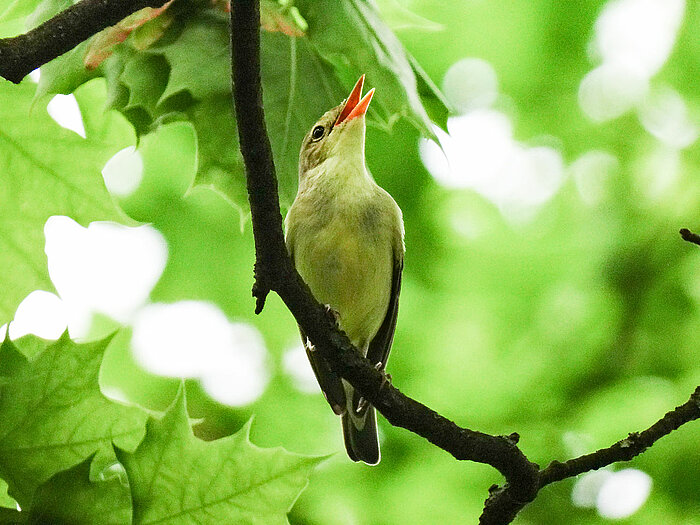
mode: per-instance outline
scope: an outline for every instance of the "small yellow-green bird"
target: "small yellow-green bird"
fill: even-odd
[[[365,116],[375,89],[362,96],[364,74],[358,81],[347,100],[324,114],[303,139],[299,162],[299,186],[296,198],[286,218],[286,243],[296,268],[318,301],[329,306],[336,316],[339,326],[357,349],[381,370],[385,368],[392,343],[396,324],[404,256],[403,223],[401,210],[390,195],[376,184],[365,164]],[[373,465],[379,463],[380,458],[375,409],[360,396],[349,383],[336,375],[322,358],[318,356],[302,331],[302,340],[319,384],[334,412],[341,416],[345,445],[350,459]]]

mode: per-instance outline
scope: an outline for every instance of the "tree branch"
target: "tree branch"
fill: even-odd
[[[14,83],[19,83],[25,76],[38,67],[69,51],[93,35],[117,23],[129,15],[146,7],[159,8],[168,0],[82,0],[25,34],[10,38],[0,39],[0,76]]]
[[[641,432],[630,433],[627,438],[621,440],[607,448],[563,462],[554,461],[540,473],[540,488],[557,481],[586,472],[599,469],[616,462],[629,461],[649,448],[658,440],[686,423],[700,418],[700,386],[698,386],[687,402],[671,411],[649,428]]]
[[[686,228],[682,228],[679,232],[683,240],[693,243],[700,246],[700,235],[692,232]]]

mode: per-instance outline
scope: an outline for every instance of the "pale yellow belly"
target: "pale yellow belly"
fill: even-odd
[[[391,289],[393,266],[392,247],[388,232],[363,232],[361,228],[340,219],[334,219],[329,225],[311,235],[301,235],[297,238],[294,249],[296,267],[318,301],[331,306],[339,315],[339,324],[354,344],[364,352],[383,322],[388,307]]]

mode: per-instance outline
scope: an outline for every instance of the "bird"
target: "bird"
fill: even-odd
[[[374,88],[362,96],[365,75],[362,75],[346,100],[328,111],[314,124],[303,139],[299,157],[299,184],[296,197],[286,216],[286,245],[295,267],[317,300],[328,308],[355,348],[384,374],[396,327],[405,249],[402,211],[392,197],[376,183],[366,166],[365,153],[366,114],[374,93]],[[340,378],[318,354],[300,327],[302,341],[321,390],[334,412],[341,417],[345,448],[350,459],[372,465],[380,463],[380,454],[375,409],[344,379]]]

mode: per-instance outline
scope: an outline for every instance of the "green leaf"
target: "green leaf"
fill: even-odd
[[[40,0],[4,0],[0,6],[0,22],[16,19],[23,18],[27,16],[34,11]]]
[[[397,0],[378,0],[376,4],[384,21],[392,30],[397,31],[405,30],[433,32],[442,31],[444,26],[423,17],[415,13],[409,9],[402,3]]]
[[[16,87],[8,83],[0,83],[0,105],[2,112],[0,123],[0,290],[0,323],[10,319],[20,301],[30,292],[37,289],[53,289],[47,272],[43,230],[44,224],[51,215],[67,215],[83,225],[95,220],[127,220],[115,206],[106,189],[100,172],[107,160],[116,152],[134,142],[133,131],[120,115],[113,112],[106,113],[102,111],[104,84],[100,82],[87,84],[76,92],[86,133],[86,139],[57,125],[41,106],[31,110],[35,88],[32,83],[26,82]]]
[[[7,508],[16,509],[16,503],[13,498],[10,497],[7,493],[8,488],[7,484],[4,480],[0,479],[0,508]],[[2,521],[0,518],[0,524]]]
[[[234,435],[208,442],[200,440],[194,436],[188,421],[184,394],[182,387],[177,398],[161,420],[149,419],[146,436],[135,452],[131,453],[116,449],[117,455],[129,478],[134,506],[134,524],[159,522],[213,524],[287,524],[286,513],[306,485],[311,471],[324,458],[296,455],[281,449],[260,449],[249,442],[250,423]]]
[[[309,24],[308,35],[318,54],[334,67],[336,73],[349,89],[361,74],[366,73],[368,85],[377,87],[377,93],[371,105],[389,127],[398,116],[406,116],[425,136],[434,137],[429,116],[422,104],[426,97],[432,105],[440,104],[444,106],[441,112],[433,110],[434,115],[443,114],[446,122],[447,108],[442,97],[434,86],[422,79],[423,85],[420,89],[415,70],[410,61],[410,57],[391,30],[383,23],[372,3],[362,0],[330,0],[322,3],[309,0],[301,0],[295,4]],[[443,127],[447,124],[441,120],[437,123]]]
[[[298,173],[298,159],[300,146],[304,136],[323,113],[342,102],[349,92],[338,80],[331,67],[319,58],[308,39],[291,38],[279,33],[263,33],[261,39],[263,93],[267,127],[272,145],[279,182],[281,202],[290,204],[296,192]]]
[[[116,477],[95,481],[90,481],[90,470],[94,454],[73,467],[56,474],[37,488],[29,514],[28,523],[38,525],[50,523],[54,525],[91,525],[97,523],[108,525],[130,525],[132,510],[129,487]]]
[[[294,6],[284,5],[276,0],[262,0],[260,4],[260,23],[263,30],[274,32],[281,32],[289,36],[298,37],[304,36],[307,26],[305,22]]]
[[[46,344],[45,349],[23,366],[18,367],[0,360],[0,374],[7,379],[0,387],[0,476],[8,482],[10,495],[16,499],[23,508],[29,508],[35,489],[58,472],[74,465],[97,451],[103,457],[112,455],[112,442],[123,448],[134,449],[143,436],[146,415],[142,410],[118,404],[107,399],[101,394],[98,384],[98,375],[103,355],[109,339],[85,344],[75,344],[65,334],[60,340]],[[12,343],[5,340],[3,352],[11,352]]]
[[[170,75],[168,84],[160,99],[161,102],[182,91],[187,91],[196,99],[202,99],[213,94],[230,92],[231,75],[230,66],[228,26],[226,18],[205,10],[188,19],[179,35],[168,43],[159,43],[143,52],[150,54],[156,54],[164,56],[170,65]]]

